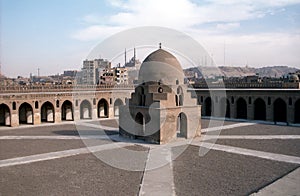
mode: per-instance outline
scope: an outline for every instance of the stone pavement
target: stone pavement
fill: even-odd
[[[273,196],[292,195],[300,195],[300,185],[299,187],[300,179],[300,168],[299,168],[294,171],[283,177],[284,178],[279,179],[271,184],[260,190],[256,193],[252,194],[254,196],[254,195],[259,196],[271,195]]]
[[[189,141],[181,138],[165,146],[152,145],[138,140],[130,141],[119,137],[116,132],[117,126],[116,120],[102,120],[103,123],[89,121],[81,122],[76,127],[70,123],[63,125],[53,126],[26,127],[14,129],[8,128],[0,128],[0,195],[22,195],[37,194],[47,195],[51,194],[60,195],[112,195],[154,195],[246,195],[250,194],[269,195],[298,195],[300,157],[299,153],[300,145],[300,127],[279,126],[258,124],[254,122],[235,122],[225,121],[224,126],[208,127],[209,121],[204,119],[202,123],[203,131],[202,137]],[[127,171],[125,166],[141,169]],[[109,158],[115,162],[110,165]],[[136,156],[135,152],[139,152],[140,157]],[[134,153],[126,154],[127,150]],[[117,167],[121,165],[125,168]]]

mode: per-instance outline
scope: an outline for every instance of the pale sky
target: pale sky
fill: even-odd
[[[197,40],[213,57],[217,65],[224,65],[224,42],[225,44],[225,64],[233,66],[250,66],[257,67],[275,65],[287,65],[300,68],[300,0],[229,0],[225,1],[207,0],[131,0],[124,1],[116,0],[5,0],[0,0],[1,4],[0,14],[1,18],[0,28],[1,42],[0,58],[2,67],[2,73],[7,76],[15,77],[19,75],[28,77],[31,72],[36,76],[38,67],[42,75],[61,73],[65,70],[74,69],[80,69],[82,62],[94,47],[106,38],[116,33],[133,27],[150,26],[158,26],[171,28],[183,32]]]

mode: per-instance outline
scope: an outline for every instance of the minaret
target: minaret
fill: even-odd
[[[136,61],[136,48],[134,46],[134,65]]]

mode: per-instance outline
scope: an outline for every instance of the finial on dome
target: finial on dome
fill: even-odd
[[[161,43],[159,43],[159,49],[161,49]]]

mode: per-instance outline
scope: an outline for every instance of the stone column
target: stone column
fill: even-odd
[[[73,113],[74,117],[74,121],[79,120],[80,120],[80,111],[77,107],[75,110],[74,108],[74,115]]]
[[[289,123],[293,123],[294,121],[294,112],[295,114],[293,105],[288,105],[287,108],[287,122]]]
[[[92,108],[92,119],[96,120],[97,118],[98,120],[97,108]]]
[[[55,117],[54,122],[56,123],[60,123],[62,120],[61,121],[62,117],[61,110],[60,109],[56,109],[55,112]]]
[[[108,118],[113,118],[114,116],[114,108],[113,104],[110,104],[108,110]]]
[[[11,127],[15,127],[19,126],[19,116],[17,112],[12,112],[11,117]]]
[[[237,116],[236,111],[236,107],[235,102],[234,104],[230,104],[230,118],[236,118]]]
[[[41,124],[41,120],[40,111],[39,109],[33,109],[33,124],[36,125]]]
[[[270,122],[274,121],[273,109],[273,105],[266,105],[266,120],[268,121],[272,121]]]
[[[252,120],[254,120],[254,105],[252,104],[248,104],[247,107],[247,119]]]

